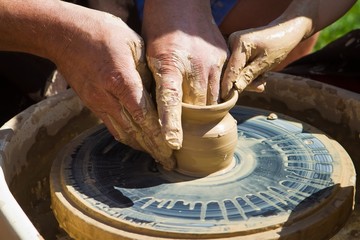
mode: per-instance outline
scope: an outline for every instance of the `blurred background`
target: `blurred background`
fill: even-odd
[[[331,25],[321,31],[317,44],[315,46],[314,51],[316,51],[320,49],[329,43],[349,32],[354,29],[360,29],[360,3],[358,0],[357,3],[352,7],[350,11],[337,21],[335,22]]]

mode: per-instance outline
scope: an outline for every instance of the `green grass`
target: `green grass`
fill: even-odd
[[[357,1],[357,2],[345,15],[335,22],[321,31],[319,38],[315,46],[314,51],[318,50],[325,46],[329,43],[335,40],[354,29],[360,29],[360,1]]]

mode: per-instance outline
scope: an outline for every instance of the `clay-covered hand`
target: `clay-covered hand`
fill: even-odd
[[[62,1],[31,0],[25,1],[15,1],[8,0],[0,3],[0,50],[27,52],[50,59],[57,65],[58,69],[82,100],[98,117],[102,119],[116,139],[135,148],[149,153],[167,169],[171,169],[176,165],[172,156],[172,149],[168,147],[162,136],[158,116],[153,103],[146,89],[151,73],[146,69],[145,60],[144,45],[142,39],[120,19],[106,13],[82,7]]]
[[[235,87],[240,92],[249,86],[250,90],[259,91],[265,90],[261,80],[255,82],[254,80],[265,72],[273,68],[280,63],[297,44],[328,25],[343,15],[356,1],[354,0],[345,0],[341,1],[331,0],[327,1],[317,0],[300,0],[302,1],[293,0],[283,14],[266,26],[259,28],[236,32],[230,35],[229,40],[229,45],[231,52],[231,56],[224,74],[221,87],[221,97],[227,96],[231,88]]]
[[[196,105],[208,105],[215,104],[219,101],[220,79],[223,65],[227,57],[227,47],[226,42],[212,18],[209,1],[189,0],[180,1],[174,0],[153,0],[145,2],[143,28],[143,32],[146,43],[148,64],[156,81],[156,91],[157,105],[163,133],[170,147],[174,149],[180,149],[182,142],[181,113],[181,101]]]
[[[228,41],[231,52],[231,55],[225,71],[221,87],[221,96],[226,98],[231,88],[234,88],[241,92],[247,88],[246,90],[256,91],[260,92],[264,90],[264,84],[260,78],[254,81],[259,76],[277,66],[287,55],[303,38],[305,34],[304,27],[303,25],[307,22],[302,19],[297,19],[281,24],[277,24],[260,28],[244,30],[236,32],[230,35]]]
[[[70,43],[56,62],[60,71],[71,86],[83,101],[97,116],[101,118],[107,127],[117,140],[140,150],[146,151],[163,164],[165,168],[170,169],[174,167],[174,163],[171,157],[172,151],[165,143],[161,131],[157,113],[151,98],[146,89],[150,76],[145,63],[144,45],[142,39],[123,22],[112,15],[101,12],[92,15],[92,19],[78,24],[78,32],[73,35]],[[90,9],[84,11],[91,13]]]

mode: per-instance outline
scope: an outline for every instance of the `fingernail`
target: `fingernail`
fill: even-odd
[[[242,92],[247,86],[245,82],[243,81],[238,80],[234,82],[234,88],[239,91]]]
[[[181,138],[175,133],[171,132],[166,134],[165,139],[170,148],[176,150],[180,149],[182,145],[182,138]]]

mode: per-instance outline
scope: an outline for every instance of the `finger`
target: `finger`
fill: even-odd
[[[152,84],[152,78],[151,73],[148,67],[146,62],[145,45],[143,40],[137,33],[133,32],[134,36],[132,41],[131,42],[130,40],[128,45],[133,57],[137,72],[138,72],[141,77],[142,82],[146,90],[149,92]]]
[[[258,85],[254,85],[250,84],[246,89],[245,87],[245,91],[251,92],[255,92],[260,93],[264,92],[266,87],[266,83],[265,83]]]
[[[183,92],[183,96],[182,100],[183,102],[195,105],[206,105],[207,99],[207,95],[208,77],[205,73],[204,68],[201,63],[200,60],[192,59],[191,62],[187,62],[190,64],[184,66],[183,81],[182,86]]]
[[[114,130],[117,140],[138,150],[144,151],[150,154],[156,161],[161,163],[164,167],[164,168],[169,170],[175,168],[175,160],[173,159],[171,150],[166,145],[165,148],[169,152],[164,152],[164,148],[160,148],[154,144],[154,140],[146,134],[144,132],[137,123],[135,123],[130,115],[125,108],[121,107],[120,116],[119,115],[115,118],[108,114],[104,122],[109,127],[109,131],[113,132]]]
[[[270,69],[271,65],[267,63],[266,57],[259,57],[253,61],[244,68],[241,72],[238,78],[234,84],[234,88],[241,92],[249,85],[258,77]],[[258,84],[258,86],[255,82],[254,86],[257,88],[263,88],[266,86],[263,84]],[[260,86],[263,85],[262,87]]]
[[[142,82],[144,87],[147,92],[150,92],[153,81],[151,73],[146,63],[144,62],[139,62],[137,65],[136,69],[141,77]]]
[[[158,115],[152,102],[149,95],[144,91],[145,102],[146,100],[146,106],[152,111],[148,111],[146,119],[139,118],[136,122],[139,126],[140,125],[143,133],[147,133],[142,136],[144,142],[149,149],[150,147],[149,152],[153,153],[153,156],[156,156],[156,160],[162,163],[164,167],[168,166],[169,169],[173,168],[175,163],[172,157],[172,150],[166,143],[162,134]]]
[[[178,69],[170,67],[160,63],[157,59],[152,58],[148,58],[148,62],[151,70],[153,73],[156,83],[156,92],[157,106],[162,132],[168,145],[173,149],[180,149],[182,144],[183,138],[183,134],[181,124],[181,107],[183,94],[182,93],[182,75]]]
[[[115,119],[110,116],[106,114],[107,115],[102,118],[104,123],[109,131],[115,138],[118,141],[133,148],[134,149],[141,151],[146,151],[139,143],[133,135],[134,134],[129,133],[122,129],[129,129],[129,126],[125,127],[115,121]]]
[[[248,84],[247,82],[238,82],[239,76],[242,70],[245,66],[250,57],[251,49],[248,45],[243,42],[239,40],[236,41],[236,35],[231,35],[229,38],[229,42],[230,50],[232,51],[232,55],[231,55],[224,73],[223,78],[221,85],[221,98],[226,99],[230,91],[234,86],[235,81],[239,83],[237,87],[240,89],[245,89]]]
[[[221,74],[221,68],[215,67],[210,70],[209,78],[208,82],[207,97],[207,105],[213,105],[219,103],[220,85],[219,80],[220,82]]]
[[[139,74],[135,71],[128,71],[119,75],[114,75],[114,78],[121,78],[119,79],[114,79],[114,85],[109,88],[114,97],[117,98],[119,103],[124,106],[123,113],[129,120],[130,128],[137,132],[132,133],[135,138],[143,148],[163,164],[173,165],[173,160],[171,159],[172,151],[165,142],[161,134],[160,126],[155,108],[151,100],[149,95],[144,88]],[[112,114],[116,121],[121,121],[121,118],[116,118],[116,115]],[[127,86],[122,86],[118,83],[121,82],[127,84]],[[126,69],[135,69],[135,66],[130,66]]]
[[[252,92],[256,92],[260,93],[265,91],[266,83],[266,78],[265,78],[261,75],[250,83],[245,90],[248,91]]]
[[[100,112],[95,110],[92,110],[96,116],[100,118],[103,122],[109,131],[115,138],[116,140],[133,148],[137,150],[144,151],[146,150],[138,143],[139,142],[135,139],[131,125],[126,121],[128,120],[122,121],[115,121],[113,117],[111,117],[108,113],[104,112]],[[127,118],[124,116],[117,116],[116,119],[121,119],[123,120]],[[122,107],[117,104],[115,104],[116,108],[114,109],[119,109]]]
[[[160,77],[155,77],[157,83],[157,87],[156,96],[158,105],[158,109],[160,121],[165,138],[166,141],[172,149],[178,149],[182,146],[183,136],[182,128],[181,123],[181,106],[182,100],[181,84],[178,83],[181,82],[181,79],[175,80],[170,76],[166,76]]]
[[[167,154],[161,153],[161,151],[158,151],[158,148],[155,148],[153,141],[149,136],[139,129],[139,128],[136,123],[135,123],[130,120],[129,122],[131,126],[131,127],[127,129],[132,129],[129,131],[123,131],[123,128],[119,127],[120,125],[116,123],[114,119],[110,116],[109,115],[110,122],[111,120],[111,125],[115,127],[116,131],[121,135],[123,133],[128,140],[130,136],[131,141],[130,142],[130,146],[139,143],[140,147],[138,150],[142,149],[146,152],[152,155],[152,156],[155,160],[156,161],[161,163],[165,169],[170,170],[174,168],[175,166],[175,160],[172,158],[171,153]],[[131,118],[129,113],[125,113],[125,117]]]

